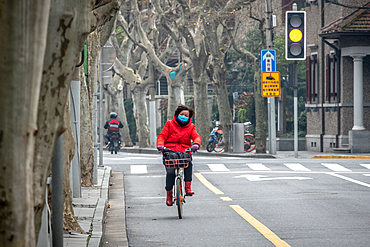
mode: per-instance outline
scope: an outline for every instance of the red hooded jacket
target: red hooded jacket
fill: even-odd
[[[160,133],[157,138],[157,146],[161,145],[174,151],[184,152],[186,148],[192,147],[191,139],[193,140],[193,144],[201,145],[201,137],[197,132],[194,124],[190,122],[182,128],[176,121],[176,115],[172,120],[167,121],[164,127]]]

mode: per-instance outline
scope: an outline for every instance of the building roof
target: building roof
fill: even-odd
[[[370,9],[358,9],[346,17],[342,17],[336,20],[321,28],[321,32],[320,36],[331,38],[339,38],[339,36],[350,35],[370,35]],[[370,7],[370,2],[364,6],[365,7]]]

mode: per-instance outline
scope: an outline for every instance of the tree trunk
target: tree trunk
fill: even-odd
[[[75,149],[76,145],[74,137],[72,133],[71,119],[69,103],[69,99],[66,105],[64,117],[64,123],[67,128],[63,135],[63,196],[63,228],[68,231],[71,230],[83,233],[84,232],[77,221],[74,215],[74,211],[72,203],[72,193],[69,176],[71,167],[71,162],[75,154]],[[83,115],[81,111],[81,117]]]
[[[167,121],[173,119],[175,111],[180,103],[181,87],[180,83],[168,83],[168,100]],[[176,81],[179,82],[179,80]]]
[[[149,147],[149,143],[150,135],[149,129],[148,118],[146,102],[146,96],[148,89],[148,87],[140,87],[136,86],[133,91],[134,112],[134,116],[136,121],[138,138],[139,140],[139,146],[143,148],[148,147]]]
[[[202,146],[201,144],[202,149],[205,149],[209,135],[210,131],[209,127],[210,125],[210,121],[208,101],[208,87],[207,83],[208,79],[204,76],[197,80],[198,81],[193,80],[194,88],[195,122],[196,128],[202,139]]]
[[[218,109],[219,113],[220,123],[222,126],[223,130],[223,134],[224,152],[228,152],[229,142],[229,125],[233,124],[231,111],[228,98],[226,82],[220,84],[216,84],[214,83],[217,99]]]
[[[35,246],[36,242],[34,227],[33,194],[33,172],[34,144],[38,129],[36,124],[38,99],[42,74],[43,57],[46,45],[47,25],[50,7],[50,0],[27,1],[2,1],[0,9],[0,47],[1,51],[0,62],[0,103],[1,107],[0,116],[0,225],[0,245],[9,247],[16,246]],[[42,193],[45,195],[45,188]]]
[[[122,79],[116,74],[115,74],[113,78],[113,83],[107,86],[107,91],[110,96],[112,103],[111,101],[110,107],[111,105],[111,110],[117,113],[118,117],[117,118],[122,121],[123,125],[124,125],[122,133],[123,145],[124,146],[133,146],[130,135],[129,130],[128,124],[126,116],[126,112],[124,107],[123,90],[123,85],[124,83]]]
[[[44,204],[47,173],[50,168],[51,160],[55,142],[65,129],[63,124],[66,101],[74,69],[80,58],[79,54],[86,38],[91,29],[90,24],[90,15],[92,8],[92,2],[87,0],[77,2],[70,0],[54,1],[50,13],[48,28],[47,44],[45,53],[38,112],[37,125],[39,129],[36,139],[34,161],[34,196],[35,218],[35,230],[37,235],[41,225],[41,215]]]
[[[81,176],[81,185],[89,187],[93,186],[93,181],[94,159],[94,150],[93,137],[92,135],[93,131],[92,122],[92,108],[90,104],[88,89],[86,84],[85,77],[83,71],[83,67],[81,67],[80,79],[81,83],[80,90],[80,154]]]
[[[260,65],[260,61],[259,56],[254,62],[254,92],[256,119],[256,131],[255,135],[256,145],[256,153],[266,153],[266,109],[264,101],[264,99],[261,95],[261,88]]]

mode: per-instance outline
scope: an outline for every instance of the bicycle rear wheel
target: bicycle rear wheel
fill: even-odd
[[[244,149],[246,152],[250,152],[254,150],[256,146],[255,140],[253,136],[245,136],[244,143]]]
[[[214,151],[216,152],[220,152],[224,150],[223,137],[221,136],[219,137],[215,140]]]
[[[177,178],[176,181],[176,204],[177,206],[179,219],[182,219],[183,213],[183,208],[182,210],[183,202],[183,196],[182,187],[182,183],[181,179]]]

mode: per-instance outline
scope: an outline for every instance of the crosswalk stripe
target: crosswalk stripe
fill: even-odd
[[[321,164],[329,169],[330,169],[337,172],[351,172],[351,170],[344,167],[338,164],[334,163],[321,163]]]
[[[207,164],[210,169],[215,172],[220,171],[231,171],[223,164]]]
[[[362,166],[368,169],[370,169],[370,164],[359,164]]]
[[[247,164],[247,166],[248,166],[253,170],[257,170],[261,171],[266,170],[264,171],[270,170],[272,170],[261,163],[253,163],[251,164]]]
[[[131,174],[143,174],[148,173],[147,168],[147,166],[145,165],[131,165],[130,168]]]
[[[290,169],[294,171],[311,171],[311,170],[298,163],[284,163],[284,165],[288,167]]]

